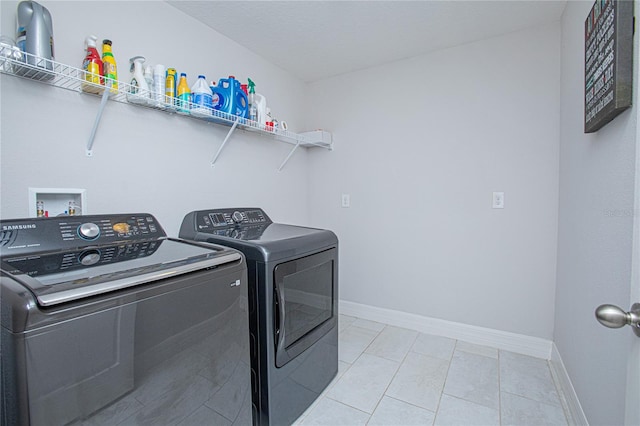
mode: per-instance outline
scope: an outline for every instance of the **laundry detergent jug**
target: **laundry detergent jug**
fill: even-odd
[[[240,82],[230,75],[228,79],[220,79],[217,86],[210,86],[213,93],[213,107],[218,110],[245,118],[249,118],[249,108],[247,94],[242,90]]]

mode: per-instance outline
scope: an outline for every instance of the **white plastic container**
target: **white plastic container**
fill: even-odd
[[[145,58],[141,56],[137,56],[130,59],[131,67],[130,69],[132,76],[130,83],[131,87],[126,96],[128,102],[136,104],[148,105],[149,100],[148,96],[149,92],[149,88],[144,75],[144,64]]]
[[[267,107],[266,98],[262,95],[258,93],[254,93],[254,99],[255,103],[257,112],[257,117],[256,121],[262,126],[265,126],[265,124],[268,120],[267,111]]]
[[[153,87],[154,80],[153,79],[153,66],[149,65],[146,65],[144,69],[144,75],[147,86],[148,91],[146,95],[148,99],[148,104],[152,106],[154,106],[155,103],[151,95],[151,91]]]
[[[155,107],[161,108],[165,108],[165,96],[166,70],[165,66],[161,64],[156,64],[153,69],[153,81],[152,92],[151,96],[154,102],[153,103]]]
[[[197,80],[191,88],[191,96],[192,108],[190,112],[193,116],[207,117],[212,115],[213,105],[212,106],[213,93],[206,81],[205,75],[199,75]]]

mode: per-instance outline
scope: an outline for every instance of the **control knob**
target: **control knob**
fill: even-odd
[[[100,228],[94,223],[85,223],[80,225],[78,229],[78,233],[81,238],[88,240],[95,240],[100,234]]]
[[[243,214],[239,211],[235,211],[232,216],[233,221],[238,224],[242,222],[244,218]]]
[[[79,259],[80,263],[85,266],[91,266],[99,262],[101,257],[99,251],[97,250],[89,250],[80,254]]]

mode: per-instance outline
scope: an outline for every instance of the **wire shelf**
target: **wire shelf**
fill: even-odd
[[[21,51],[14,46],[0,44],[0,73],[15,76],[40,82],[53,86],[94,96],[102,96],[105,90],[110,90],[108,96],[109,100],[186,116],[194,119],[233,127],[273,137],[278,140],[299,146],[309,147],[316,146],[332,150],[331,136],[318,138],[313,132],[300,134],[278,128],[272,128],[258,122],[217,110],[208,108],[204,108],[189,101],[179,101],[174,98],[166,98],[164,94],[138,88],[122,81],[106,81],[103,77],[88,73],[81,69],[43,58]],[[107,85],[92,83],[92,79],[106,83]],[[110,89],[106,86],[110,83],[112,84]]]

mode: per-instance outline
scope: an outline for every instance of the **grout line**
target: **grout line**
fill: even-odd
[[[456,339],[453,350],[450,357],[449,357],[446,375],[445,376],[445,380],[442,386],[442,390],[441,390],[437,405],[436,407],[434,419],[434,425],[435,423],[439,413],[440,404],[441,404],[442,397],[444,394],[444,389],[445,389],[449,374],[454,354],[455,354],[456,348],[458,344],[458,340]]]
[[[400,369],[404,363],[414,344],[417,339],[418,334],[416,334],[414,340],[402,359],[398,364],[398,367],[395,372],[393,376],[385,388],[382,395],[376,404],[369,419],[369,422],[377,409],[380,403],[385,396],[387,396],[386,392],[395,379]],[[392,398],[406,403],[406,401],[399,400],[396,398]],[[419,407],[422,408],[424,407]],[[435,420],[435,415],[434,418]]]
[[[534,402],[551,407],[554,407],[561,408],[564,415],[564,408],[563,408],[561,403],[557,404],[558,405],[547,402],[537,400],[529,397],[511,392],[504,391],[505,394],[513,395],[514,396]]]

